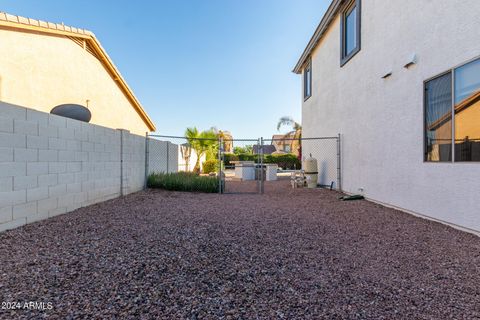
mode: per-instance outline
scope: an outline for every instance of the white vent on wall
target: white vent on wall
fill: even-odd
[[[81,38],[66,36],[89,53],[96,58],[101,61],[100,57],[98,55],[93,48],[85,39],[81,39]]]
[[[416,54],[413,54],[408,60],[408,61],[404,66],[404,68],[408,69],[410,67],[416,64],[417,64],[417,58]]]

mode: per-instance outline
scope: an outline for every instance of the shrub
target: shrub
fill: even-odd
[[[211,159],[213,160],[208,160],[204,162],[203,163],[203,173],[208,174],[214,172],[218,172],[218,160],[216,159]]]
[[[226,166],[230,166],[231,165],[231,161],[238,161],[239,159],[239,158],[237,154],[225,153],[224,156],[224,163]]]
[[[238,156],[240,161],[251,161],[258,162],[258,157],[260,157],[256,154],[239,154]]]
[[[244,147],[240,147],[238,146],[234,147],[233,152],[235,154],[253,154],[253,145],[245,145]]]
[[[301,169],[301,163],[297,156],[293,154],[282,154],[278,155],[265,155],[264,159],[264,163],[274,163],[278,165],[280,169],[281,168],[285,170]]]
[[[147,182],[148,187],[175,191],[198,192],[213,193],[218,192],[218,180],[216,177],[200,176],[194,173],[186,172],[180,172],[176,173],[154,173],[149,175]]]

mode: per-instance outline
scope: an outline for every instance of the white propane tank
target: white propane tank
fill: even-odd
[[[318,175],[318,170],[317,159],[313,158],[311,154],[310,155],[310,156],[304,160],[303,164],[303,168],[305,175],[308,189],[309,188],[315,188],[317,187]]]

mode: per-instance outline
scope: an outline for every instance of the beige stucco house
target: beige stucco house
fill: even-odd
[[[299,152],[298,147],[298,137],[295,141],[295,132],[289,132],[291,133],[277,135],[273,135],[272,138],[272,145],[274,145],[276,150],[275,153],[281,154],[292,153],[298,155]]]
[[[0,101],[18,105],[49,113],[55,106],[65,104],[76,104],[88,107],[92,115],[90,123],[116,129],[126,129],[135,134],[145,135],[145,132],[155,131],[155,126],[93,33],[83,29],[11,15],[0,12],[0,51],[4,53],[0,59]]]

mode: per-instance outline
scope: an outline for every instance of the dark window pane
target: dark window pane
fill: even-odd
[[[426,83],[425,90],[425,161],[451,161],[452,159],[452,100],[452,80],[451,73],[437,78]]]
[[[303,79],[303,86],[304,94],[304,98],[307,97],[307,69],[304,70]]]
[[[311,94],[311,70],[309,67],[307,74],[307,96],[310,96]]]
[[[476,60],[461,67],[455,70],[455,161],[480,161],[480,60]]]
[[[347,14],[345,20],[345,56],[349,55],[357,46],[357,34],[356,30],[357,26],[357,10],[356,6],[348,13]]]
[[[311,65],[307,66],[304,72],[304,97],[306,98],[311,96],[311,74],[312,76],[311,69]]]

